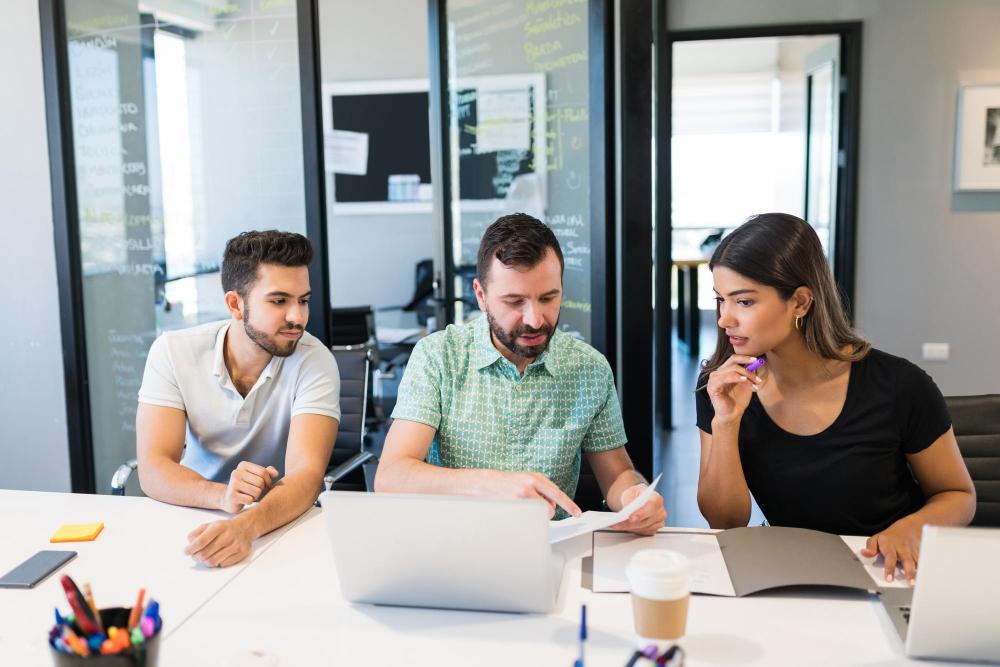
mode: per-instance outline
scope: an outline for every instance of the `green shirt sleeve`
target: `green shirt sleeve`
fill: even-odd
[[[415,347],[407,363],[404,374],[398,389],[397,400],[391,418],[417,422],[439,429],[442,416],[442,398],[441,385],[442,377],[440,351],[435,348],[433,336],[421,340]]]
[[[587,452],[601,452],[624,446],[627,441],[618,397],[612,372],[606,361],[602,359],[603,363],[595,380],[604,387],[605,395],[603,404],[598,410],[593,419],[581,445],[582,451]]]

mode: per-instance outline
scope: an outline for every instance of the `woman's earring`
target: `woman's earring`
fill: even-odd
[[[802,324],[802,320],[803,320],[802,316],[796,316],[795,321],[795,326],[796,330],[801,330]]]

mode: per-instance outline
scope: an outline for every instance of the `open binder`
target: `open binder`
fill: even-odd
[[[844,542],[840,536],[801,528],[767,526],[763,527],[744,527],[715,532],[662,531],[651,537],[641,537],[613,531],[595,531],[593,541],[593,592],[629,592],[629,587],[624,567],[633,553],[643,549],[669,549],[687,555],[692,567],[691,593],[738,597],[776,588],[795,586],[834,586],[876,592],[877,586],[858,557]]]

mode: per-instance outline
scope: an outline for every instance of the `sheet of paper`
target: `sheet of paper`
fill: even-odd
[[[529,99],[531,88],[516,90],[488,91],[479,91],[476,106],[476,152],[480,154],[511,150],[528,150],[530,146],[530,112]]]
[[[666,549],[681,553],[689,559],[692,569],[691,591],[695,593],[725,596],[735,596],[735,591],[717,540],[714,534],[702,532],[680,532],[667,529],[654,536],[644,537],[615,532],[599,532],[594,535],[593,558],[593,592],[629,592],[630,588],[625,572],[626,565],[634,553],[643,549]]]
[[[335,173],[354,175],[363,175],[367,174],[369,138],[367,133],[339,130],[324,134],[325,164],[326,170]]]
[[[841,536],[841,538],[856,555],[864,566],[866,571],[878,587],[885,588],[907,588],[908,584],[901,569],[897,567],[894,582],[886,582],[884,572],[884,559],[880,557],[867,558],[861,555],[860,550],[867,544],[867,537],[861,536]]]
[[[662,473],[636,498],[618,512],[586,511],[579,517],[571,517],[558,521],[550,522],[550,542],[554,543],[605,528],[625,520],[634,512],[645,504],[654,492]]]

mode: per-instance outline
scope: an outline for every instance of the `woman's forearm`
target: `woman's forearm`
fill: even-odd
[[[905,518],[912,521],[917,521],[920,525],[965,526],[971,522],[976,510],[976,500],[974,491],[956,490],[946,490],[933,495],[928,498],[923,508]]]
[[[712,528],[728,528],[748,525],[751,511],[750,493],[744,476],[738,448],[739,422],[734,424],[713,422],[711,441],[710,445],[704,448],[698,488],[698,503],[700,509]]]

